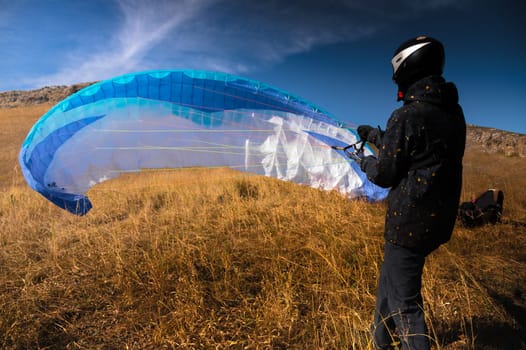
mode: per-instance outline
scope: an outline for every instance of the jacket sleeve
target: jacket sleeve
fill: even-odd
[[[361,164],[361,168],[366,174],[370,181],[384,188],[393,187],[397,185],[402,177],[406,176],[408,169],[408,143],[410,138],[406,133],[405,120],[399,117],[396,110],[389,120],[384,134],[377,144],[378,150],[378,157],[376,158],[371,156],[364,158]]]
[[[380,127],[379,127],[372,130],[368,138],[368,142],[370,142],[374,144],[378,149],[382,146],[381,145],[385,132],[380,129]]]

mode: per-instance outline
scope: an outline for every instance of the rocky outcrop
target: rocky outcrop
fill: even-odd
[[[0,92],[0,108],[14,108],[45,103],[55,104],[70,95],[91,84],[92,83],[82,83],[69,86],[61,86],[45,87],[40,89],[28,91],[14,91]]]
[[[507,156],[511,156],[526,157],[526,135],[490,128],[481,127],[470,125],[467,131],[467,147],[476,147],[483,152],[492,153],[501,153]]]

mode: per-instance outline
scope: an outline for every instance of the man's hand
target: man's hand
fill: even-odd
[[[359,165],[361,169],[364,173],[367,173],[367,168],[368,168],[370,163],[375,162],[376,162],[376,160],[375,158],[371,156],[366,156],[368,157],[365,157],[360,161]]]
[[[378,147],[378,146],[377,142],[381,142],[382,133],[383,134],[379,128],[373,128],[372,126],[366,125],[362,125],[357,128],[357,130],[358,134],[363,142],[368,142]]]
[[[369,136],[374,129],[372,126],[366,125],[360,125],[357,129],[358,134],[363,142],[367,142],[370,141],[369,138]]]

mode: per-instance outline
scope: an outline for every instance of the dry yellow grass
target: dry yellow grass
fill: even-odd
[[[89,194],[95,208],[85,217],[75,217],[55,207],[25,185],[17,165],[17,154],[20,144],[32,124],[49,106],[0,110],[3,152],[0,158],[0,349],[372,349],[368,328],[372,318],[376,280],[382,255],[384,205],[347,200],[335,193],[328,193],[275,180],[222,169],[189,169],[125,176],[93,188]],[[465,200],[488,187],[501,187],[505,192],[505,223],[472,230],[456,227],[453,240],[431,255],[425,268],[423,292],[435,349],[495,349],[524,348],[526,259],[526,228],[517,223],[526,221],[525,159],[482,154],[470,149],[466,157]]]

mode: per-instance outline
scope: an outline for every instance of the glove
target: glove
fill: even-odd
[[[369,140],[369,136],[374,129],[372,126],[366,125],[360,125],[357,129],[358,134],[363,142],[368,142]]]
[[[375,157],[371,156],[366,156],[368,157],[364,157],[359,164],[361,170],[366,174],[367,174],[367,169],[371,167],[370,163],[371,164],[373,164],[377,161]]]
[[[368,142],[377,145],[377,141],[381,141],[382,133],[379,127],[377,128],[373,128],[372,126],[366,125],[362,125],[357,128],[357,130],[358,134],[363,142]]]

